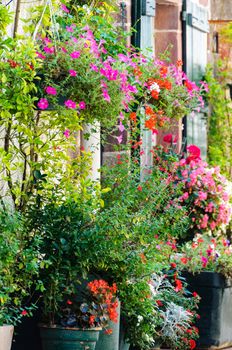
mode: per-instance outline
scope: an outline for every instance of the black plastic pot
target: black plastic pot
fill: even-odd
[[[222,274],[211,272],[202,272],[199,274],[193,275],[189,273],[184,273],[183,275],[189,285],[189,290],[197,292],[200,295],[201,299],[198,312],[200,316],[200,318],[196,325],[199,329],[200,337],[198,343],[198,348],[206,348],[213,347],[220,348],[230,346],[232,346],[232,280],[226,279]]]

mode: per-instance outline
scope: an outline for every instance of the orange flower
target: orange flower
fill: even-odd
[[[131,112],[129,116],[132,121],[135,122],[136,122],[136,113],[135,112]]]
[[[165,76],[167,74],[168,68],[165,66],[164,66],[160,68],[160,73],[161,77]]]
[[[154,113],[153,109],[149,106],[145,106],[145,111],[146,115],[153,115]]]
[[[181,67],[183,64],[182,60],[180,58],[179,61],[178,59],[176,63],[177,67]]]

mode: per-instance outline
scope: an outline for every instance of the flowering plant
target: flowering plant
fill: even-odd
[[[168,174],[168,180],[175,185],[179,183],[182,184],[182,194],[178,199],[179,203],[187,208],[191,221],[191,229],[194,234],[200,231],[198,230],[216,232],[224,226],[228,225],[231,217],[231,208],[229,190],[229,182],[220,174],[220,170],[218,167],[210,168],[207,163],[201,160],[201,153],[199,148],[194,145],[187,146],[188,155],[186,158],[178,159],[178,155],[168,150],[156,153],[154,158],[156,163],[160,166],[161,170]]]
[[[180,269],[193,273],[198,273],[202,271],[211,271],[221,273],[227,277],[232,277],[232,247],[229,240],[225,238],[221,237],[212,238],[212,236],[204,235],[197,234],[194,238],[192,242],[188,242],[182,246],[181,250],[181,254],[176,254],[176,260],[178,263]]]
[[[100,121],[102,125],[107,127],[116,125],[117,119],[121,111],[132,97],[132,94],[136,89],[129,84],[126,68],[126,64],[117,57],[112,57],[107,50],[111,36],[109,35],[104,38],[104,32],[99,37],[99,32],[87,24],[81,16],[79,11],[78,23],[75,16],[71,14],[71,10],[62,4],[61,9],[55,12],[55,16],[57,24],[57,32],[53,34],[58,37],[58,40],[51,35],[51,31],[54,31],[53,23],[51,23],[51,28],[47,29],[45,33],[37,36],[38,51],[37,52],[38,58],[43,61],[42,68],[37,72],[40,79],[37,96],[40,97],[37,105],[40,110],[44,110],[48,109],[52,106],[64,113],[71,110],[76,111],[86,124],[95,121]],[[113,45],[118,48],[118,44]]]
[[[179,61],[175,64],[170,64],[166,61],[162,61],[158,59],[140,56],[138,57],[134,54],[139,64],[134,66],[134,73],[136,85],[138,92],[139,102],[137,106],[137,111],[133,110],[129,117],[135,122],[138,115],[143,118],[145,127],[157,134],[157,128],[167,125],[170,121],[179,119],[195,110],[199,111],[204,105],[203,99],[201,95],[207,88],[206,84],[204,83],[199,87],[187,77],[181,68],[183,62]]]
[[[116,298],[117,287],[115,283],[111,286],[104,280],[96,280],[98,279],[92,281],[87,284],[87,293],[82,290],[82,295],[81,299],[83,298],[82,302],[79,302],[78,293],[76,297],[75,294],[66,301],[66,305],[61,309],[61,317],[60,322],[62,326],[69,327],[79,327],[84,328],[101,327],[105,328],[109,325],[109,321],[117,323],[118,321],[118,314],[117,312],[118,302]],[[110,329],[106,329],[106,333],[110,334],[113,331]]]

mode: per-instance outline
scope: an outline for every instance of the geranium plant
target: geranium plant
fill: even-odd
[[[110,321],[117,323],[118,321],[118,312],[117,314],[118,301],[116,297],[117,287],[115,283],[111,286],[104,280],[96,280],[98,279],[88,282],[86,288],[81,289],[81,298],[79,294],[80,288],[76,295],[70,296],[66,301],[65,305],[61,309],[61,315],[60,324],[65,327],[76,327],[85,328],[100,327],[104,328],[106,333],[110,334],[112,330],[110,328],[106,329],[108,326]]]
[[[133,69],[135,84],[138,90],[137,97],[137,104],[135,109],[135,103],[132,102],[133,107],[129,118],[134,122],[136,122],[136,116],[142,118],[145,127],[157,134],[157,128],[169,125],[172,120],[177,120],[194,111],[199,111],[204,105],[203,99],[201,95],[203,91],[205,91],[206,86],[203,82],[199,88],[195,83],[190,80],[182,70],[182,62],[178,61],[175,66],[167,61],[143,56],[144,55],[134,53],[131,57],[126,57],[124,58]]]

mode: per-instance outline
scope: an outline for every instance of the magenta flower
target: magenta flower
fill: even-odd
[[[65,137],[68,138],[70,137],[70,130],[68,129],[66,129],[63,134],[64,134]]]
[[[53,54],[55,52],[55,48],[54,47],[50,47],[46,46],[43,48],[46,53],[49,54]]]
[[[64,12],[68,13],[71,11],[66,7],[67,6],[62,3],[60,7]]]
[[[80,51],[75,51],[71,53],[70,56],[71,58],[76,59],[80,57]]]
[[[72,26],[66,26],[67,33],[68,32],[73,32],[74,30]]]
[[[90,66],[90,68],[94,71],[98,72],[98,67],[95,65],[91,63]]]
[[[70,100],[66,100],[65,103],[64,103],[67,108],[72,109],[76,109],[76,103],[74,101]]]
[[[208,262],[208,259],[206,257],[202,256],[201,259],[203,268],[204,267],[205,268]]]
[[[74,70],[69,70],[69,72],[70,76],[74,76],[73,77],[77,76],[77,72]]]
[[[45,57],[42,53],[38,52],[36,52],[36,53],[38,57],[38,58],[42,59],[46,59],[46,55]]]
[[[37,107],[38,105],[39,109],[44,110],[48,108],[49,104],[47,99],[45,98],[41,98],[37,104]]]
[[[84,101],[81,101],[79,104],[79,108],[81,109],[85,109],[86,107],[86,105]]]
[[[108,93],[107,89],[103,88],[102,91],[103,98],[108,102],[112,101],[111,100],[111,99]]]
[[[49,86],[45,88],[46,93],[52,95],[56,95],[57,93],[57,92],[56,88],[52,87],[53,86]]]

